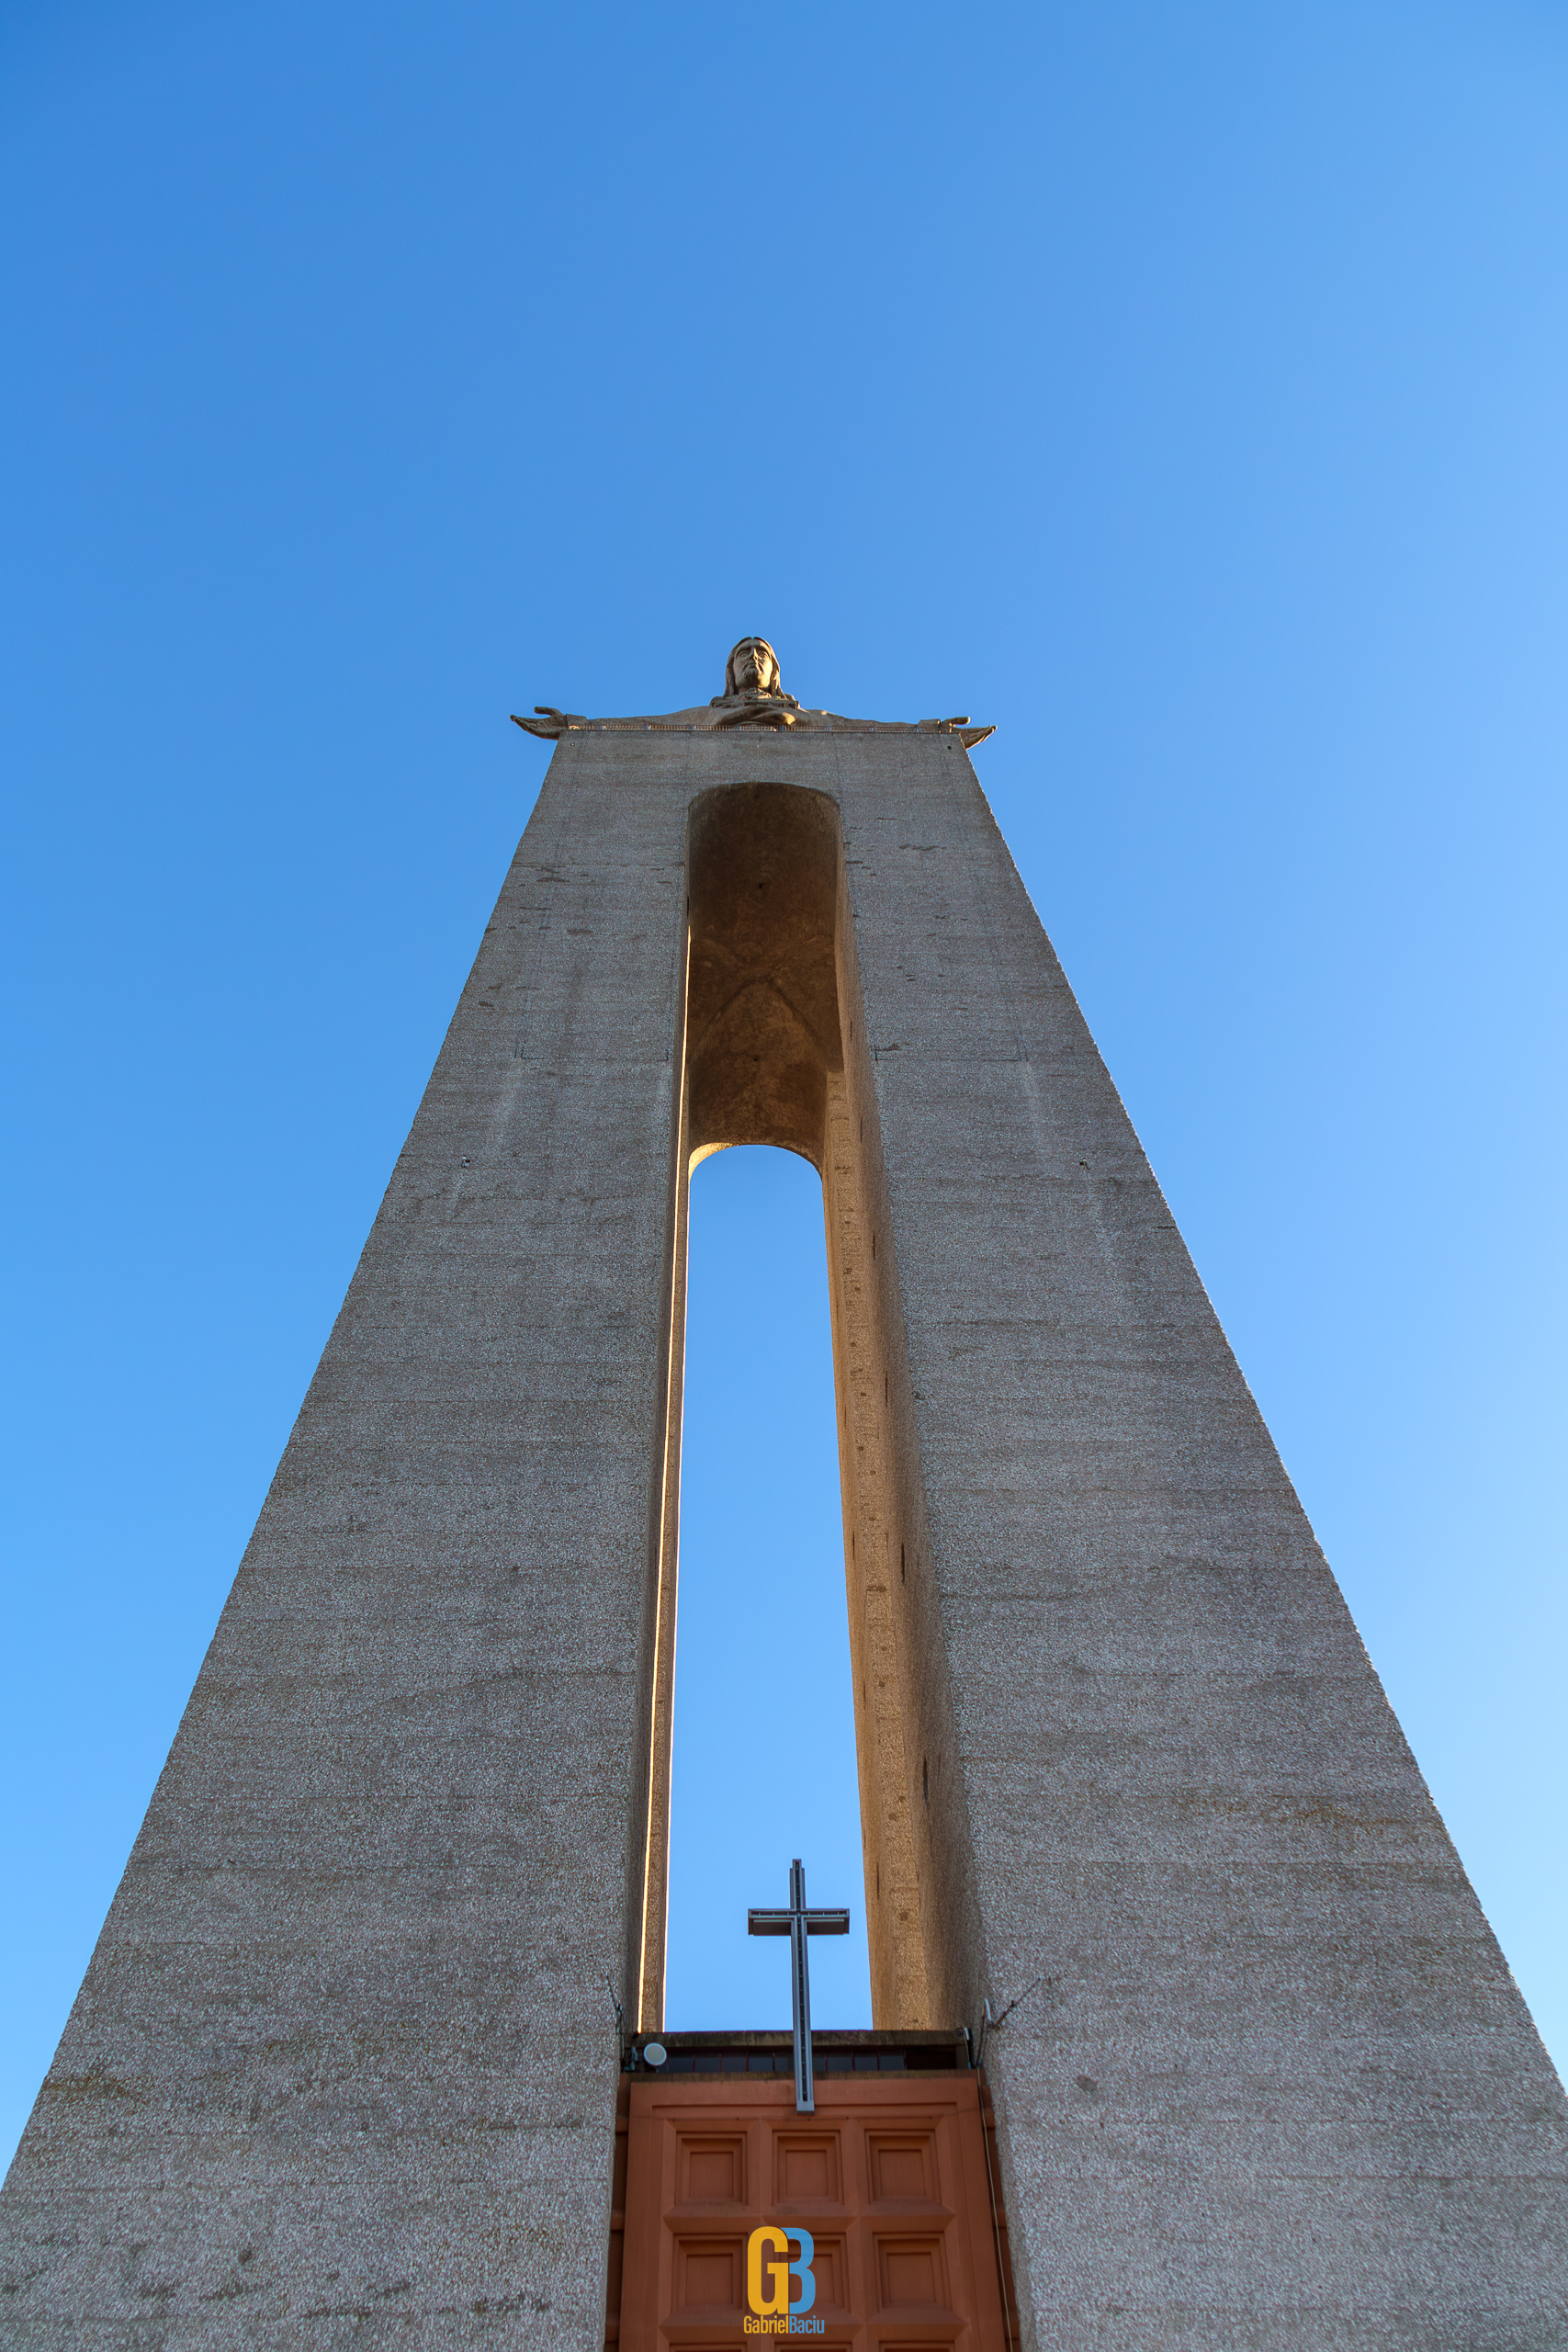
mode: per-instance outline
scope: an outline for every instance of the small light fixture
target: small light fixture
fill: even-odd
[[[644,2044],[642,2053],[645,2063],[654,2068],[661,2067],[666,2064],[668,2052],[661,2041],[651,2041]]]

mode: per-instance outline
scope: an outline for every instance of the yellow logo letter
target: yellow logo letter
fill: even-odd
[[[748,2297],[752,2312],[760,2316],[787,2316],[789,2310],[788,2240],[784,2231],[773,2224],[761,2224],[751,2233],[748,2243],[747,2267]],[[768,2262],[768,2291],[764,2299],[763,2266],[765,2254],[787,2258],[784,2261],[774,2260]]]

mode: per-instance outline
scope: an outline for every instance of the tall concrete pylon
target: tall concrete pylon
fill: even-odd
[[[827,1221],[872,1978],[879,2026],[970,2025],[1032,1984],[987,2051],[1026,2346],[1125,2352],[1541,2352],[1568,2341],[1564,2098],[978,786],[966,725],[880,726],[798,710],[761,640],[741,641],[717,704],[649,722],[543,718],[556,752],[393,1178],[261,1515],[3,2196],[1,2339],[20,2346],[601,2345],[619,2049],[604,1978],[645,2027],[662,2003],[687,1176],[697,1157],[726,1143],[783,1143],[820,1169]]]

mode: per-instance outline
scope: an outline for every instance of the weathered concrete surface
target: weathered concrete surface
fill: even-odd
[[[1050,2347],[1543,2347],[1568,2342],[1568,2138],[1563,2097],[982,797],[938,750],[874,743],[843,804],[864,1021],[849,1080],[875,1106],[893,1250],[878,1260],[885,1323],[904,1343],[890,1381],[913,1555],[900,1634],[907,1724],[922,1724],[931,1980],[965,2018],[1044,1975],[989,2051],[1027,2335]]]
[[[773,781],[830,796],[843,824],[835,953],[841,1068],[824,1047],[819,1143],[807,1049],[778,1100],[826,1174],[862,1740],[869,1883],[885,1854],[908,1919],[884,1922],[885,1998],[964,2021],[1044,1973],[989,2050],[1026,2336],[1035,2347],[1532,2352],[1568,2341],[1564,2102],[956,740],[823,728],[794,737],[571,734],[562,741],[341,1317],[296,1428],[2,2202],[6,2340],[30,2345],[596,2344],[601,2338],[615,2058],[601,1972],[636,1992],[659,1905],[658,1592],[669,1593],[671,1313],[677,1321],[687,808],[716,786]],[[708,1057],[704,1104],[741,1099]]]
[[[3,2198],[4,2331],[13,2343],[203,2346],[601,2342],[617,2048],[604,1977],[629,1970],[647,1799],[646,1697],[670,1272],[674,1047],[683,966],[682,823],[582,763],[558,762],[540,798],[215,1637]]]

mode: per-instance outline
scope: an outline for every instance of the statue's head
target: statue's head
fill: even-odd
[[[747,637],[739,641],[728,655],[725,679],[725,695],[733,696],[744,691],[777,692],[780,686],[779,667],[776,656],[768,641],[758,637]]]

